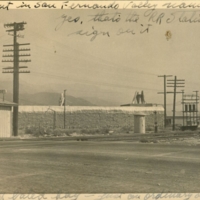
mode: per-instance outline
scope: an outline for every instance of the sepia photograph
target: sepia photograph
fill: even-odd
[[[195,199],[200,198],[200,138],[199,91],[200,81],[199,77],[200,57],[200,1],[182,1],[68,1],[0,1],[0,46],[1,62],[0,85],[0,200],[4,200],[4,194],[16,194],[10,196],[10,200],[27,199],[44,200],[45,196],[18,196],[18,194],[65,194],[55,196],[51,199],[64,199],[77,200],[80,194],[92,194],[85,199],[91,199],[93,194],[104,194],[94,200],[113,199],[120,199],[122,194],[128,194],[126,200],[142,199],[139,194],[146,193],[144,200],[157,199],[192,199],[192,193],[197,193]],[[155,196],[151,193],[160,194]]]

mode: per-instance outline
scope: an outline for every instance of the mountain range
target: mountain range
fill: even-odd
[[[39,92],[41,93],[29,94],[20,94],[19,97],[19,104],[22,105],[55,105],[53,106],[59,105],[60,94],[59,93],[43,92]],[[96,105],[82,98],[78,98],[68,95],[66,95],[66,105],[75,106],[94,106]],[[11,101],[11,103],[13,98],[11,93],[9,93],[5,95],[5,100],[10,101]]]
[[[63,88],[67,88],[66,97],[66,105],[77,106],[117,106],[127,101],[120,101],[118,97],[122,96],[120,92],[116,97],[107,90],[109,89],[103,89],[100,87],[90,85],[86,87],[85,85],[81,84],[68,84],[64,85],[55,83],[56,84],[50,84],[46,83],[39,86],[34,85],[28,82],[21,81],[19,88],[19,104],[22,105],[59,105],[59,101],[61,92],[63,92]],[[5,96],[5,100],[13,102],[12,89],[13,91],[12,81],[0,81],[0,89],[6,89],[7,93]],[[0,98],[2,98],[1,95],[0,93]]]

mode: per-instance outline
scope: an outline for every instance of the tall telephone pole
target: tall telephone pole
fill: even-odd
[[[184,108],[184,102],[185,104],[184,99],[184,90],[182,90],[182,104],[183,118],[183,128],[185,124],[184,125],[185,121],[185,117]]]
[[[185,82],[184,81],[186,80],[177,79],[176,75],[174,78],[174,81],[173,79],[171,80],[167,80],[168,82],[167,81],[168,86],[166,87],[173,87],[174,89],[174,91],[169,93],[173,93],[174,94],[173,103],[173,121],[172,130],[175,130],[175,120],[176,104],[176,95],[177,93],[181,93],[183,92],[178,92],[176,91],[177,87],[180,88],[180,87],[184,87]]]
[[[3,45],[3,47],[12,47],[12,49],[4,49],[3,52],[11,52],[12,54],[3,55],[3,57],[7,58],[11,57],[13,59],[9,60],[2,60],[2,62],[11,62],[13,63],[13,67],[7,67],[3,68],[3,73],[13,73],[13,102],[17,104],[17,106],[14,106],[13,111],[13,130],[14,136],[17,136],[18,134],[18,113],[19,93],[19,73],[30,73],[30,71],[26,70],[21,70],[19,69],[26,68],[28,67],[26,66],[19,66],[19,63],[22,62],[29,62],[32,60],[20,59],[20,57],[30,56],[30,54],[19,54],[20,51],[30,51],[30,49],[20,48],[20,46],[25,45],[30,45],[29,43],[21,44],[20,45],[17,41],[17,37],[21,37],[22,36],[18,35],[18,31],[20,31],[24,30],[24,25],[27,23],[23,22],[18,22],[20,23],[13,22],[15,23],[4,24],[4,27],[7,28],[13,28],[5,31],[9,33],[9,35],[13,36],[13,44],[7,45]]]
[[[158,92],[158,94],[164,94],[164,126],[166,129],[166,118],[167,114],[166,101],[166,93],[167,95],[166,88],[166,78],[168,77],[172,77],[172,75],[161,75],[157,77],[163,77],[164,79],[164,93],[162,92]]]
[[[65,120],[66,116],[66,88],[64,91],[64,128],[65,130],[65,125],[66,121],[65,123],[66,119]]]
[[[199,100],[198,91],[192,91],[195,92],[196,96],[196,120],[197,124],[199,124],[199,120],[198,111],[198,106]]]

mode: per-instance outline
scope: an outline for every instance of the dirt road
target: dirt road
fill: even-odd
[[[200,192],[200,145],[193,146],[177,144],[148,144],[128,142],[115,142],[75,141],[23,141],[0,141],[0,187],[1,193],[131,193],[164,192]]]

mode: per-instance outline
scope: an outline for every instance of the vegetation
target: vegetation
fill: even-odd
[[[86,135],[101,135],[120,134],[128,134],[126,133],[133,134],[134,132],[134,127],[132,126],[125,126],[112,129],[107,128],[109,127],[99,128],[85,128],[81,129],[69,128],[65,129],[59,128],[54,129],[51,127],[34,126],[29,126],[24,129],[26,130],[19,130],[20,132],[20,136],[22,136],[28,134],[35,137],[58,137],[67,136]],[[146,129],[149,131],[153,130],[153,127],[150,127]],[[142,141],[140,142],[144,142],[146,141]]]
[[[68,129],[56,128],[56,129],[40,127],[33,126],[31,127],[26,127],[25,130],[20,130],[20,135],[23,136],[24,134],[31,135],[35,137],[44,137],[53,136],[51,137],[58,136],[73,136],[77,134],[78,135],[87,135],[104,134],[109,134],[109,130],[110,131],[108,128],[104,128],[88,129]]]
[[[133,133],[134,132],[134,128],[130,126],[124,126],[120,128],[120,132],[123,133]]]

